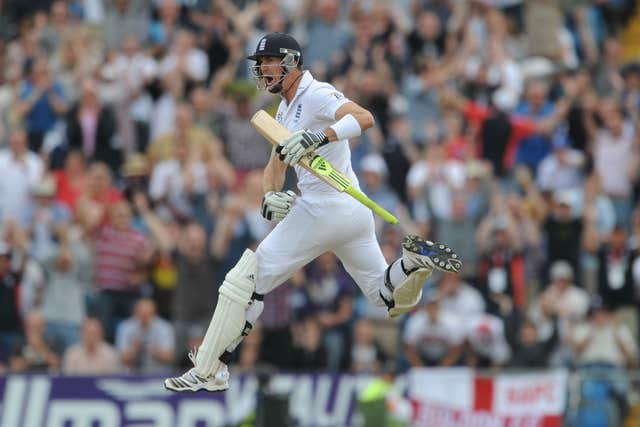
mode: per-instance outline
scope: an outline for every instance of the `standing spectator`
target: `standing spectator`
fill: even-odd
[[[60,360],[57,349],[56,343],[47,339],[45,335],[45,323],[44,319],[38,311],[33,311],[26,316],[25,323],[25,337],[23,341],[14,346],[10,360],[10,369],[14,372],[43,373],[54,372],[59,368]]]
[[[526,89],[525,100],[515,111],[516,114],[530,117],[537,121],[541,121],[552,116],[554,112],[554,106],[548,99],[548,95],[549,89],[547,83],[543,81],[532,81]],[[525,137],[520,142],[516,154],[516,164],[523,164],[529,167],[535,175],[539,164],[551,151],[551,142],[547,135],[540,133]]]
[[[119,167],[122,161],[120,150],[114,147],[114,138],[117,132],[115,118],[111,108],[101,103],[98,97],[98,92],[97,82],[91,78],[85,78],[82,82],[81,96],[79,101],[70,109],[67,118],[67,141],[70,149],[81,150],[87,160],[102,162],[110,166],[111,170],[115,173],[119,173]]]
[[[509,367],[520,368],[543,368],[547,367],[554,349],[558,342],[558,329],[556,319],[552,317],[552,329],[550,335],[545,338],[541,337],[538,329],[536,325],[532,320],[525,318],[520,310],[514,310],[505,322],[506,328],[506,337],[511,350],[511,357],[509,363]],[[553,316],[552,312],[548,311],[549,316]]]
[[[635,260],[638,256],[638,251],[630,249],[628,245],[628,234],[625,228],[617,225],[608,237],[607,241],[601,244],[597,255],[598,259],[598,294],[602,299],[604,304],[611,309],[616,309],[633,305],[636,299],[636,287],[634,280],[632,269]]]
[[[576,189],[583,183],[582,170],[586,159],[582,152],[569,147],[570,142],[565,134],[557,131],[552,140],[553,151],[541,162],[537,172],[537,182],[540,190],[553,192],[567,190]]]
[[[46,334],[49,339],[60,343],[62,352],[79,341],[80,335],[80,330],[86,314],[85,303],[86,296],[90,287],[92,268],[90,249],[83,242],[69,239],[66,232],[62,231],[57,234],[59,245],[51,250],[43,262],[44,273],[46,278],[42,304],[42,315],[46,322]]]
[[[154,301],[147,299],[141,299],[136,303],[134,315],[122,323],[118,328],[116,346],[120,354],[123,365],[128,368],[131,372],[147,374],[165,372],[169,370],[174,359],[175,348],[174,339],[174,332],[171,324],[157,316]]]
[[[0,200],[0,222],[4,223],[10,219],[17,220],[22,226],[26,225],[26,217],[24,213],[30,210],[31,198],[31,193],[34,187],[40,182],[43,171],[43,165],[39,157],[27,149],[27,137],[24,131],[20,129],[11,131],[8,147],[0,151],[0,192],[3,196]]]
[[[180,141],[173,145],[174,152],[172,157],[155,165],[152,172],[149,187],[149,195],[152,200],[165,204],[178,220],[193,216],[191,201],[198,196],[203,196],[207,190],[206,169],[200,158],[189,152],[189,148],[184,141]]]
[[[72,150],[67,153],[64,163],[64,169],[53,172],[56,185],[56,200],[64,204],[71,212],[75,212],[77,200],[84,191],[87,179],[87,170],[86,159],[80,150]]]
[[[182,237],[178,240],[176,248],[173,252],[173,259],[177,272],[177,286],[173,295],[172,318],[176,333],[176,347],[178,360],[182,360],[187,344],[189,332],[195,328],[206,330],[214,309],[218,295],[217,290],[219,261],[213,257],[207,244],[207,236],[204,229],[198,223],[191,223],[182,229]]]
[[[56,185],[53,177],[49,175],[44,177],[35,187],[32,194],[34,199],[33,208],[24,214],[29,220],[27,231],[31,237],[30,253],[34,259],[41,261],[51,250],[55,245],[56,233],[62,229],[68,226],[72,219],[71,212],[62,202],[55,201]]]
[[[589,131],[592,142],[592,152],[595,171],[599,175],[604,193],[612,200],[616,213],[617,223],[628,224],[632,206],[631,200],[633,184],[638,180],[638,150],[633,146],[636,136],[633,124],[625,120],[620,105],[611,99],[601,101],[599,108],[599,116],[603,123],[603,127],[599,129],[590,121]]]
[[[150,135],[150,119],[153,107],[153,102],[149,93],[147,87],[152,84],[158,73],[158,64],[148,53],[142,50],[139,41],[133,36],[128,36],[123,40],[121,49],[111,62],[106,64],[102,72],[104,77],[106,73],[113,79],[113,83],[117,90],[114,101],[114,108],[119,132],[123,145],[123,149],[126,153],[146,151]]]
[[[20,282],[22,278],[22,271],[12,271],[11,264],[12,253],[11,248],[6,242],[0,242],[0,362],[8,362],[8,356],[13,349],[22,338],[22,320],[20,312],[19,298],[20,292]]]
[[[431,366],[452,366],[460,363],[465,335],[465,328],[463,322],[454,314],[440,308],[440,297],[437,290],[432,290],[426,296],[425,306],[412,314],[406,324],[403,340],[405,345],[408,362],[412,367]]]
[[[353,314],[353,296],[352,291],[354,283],[341,266],[333,253],[328,252],[321,255],[309,265],[306,271],[307,280],[302,289],[307,303],[304,311],[314,315],[322,328],[323,332],[323,342],[327,352],[327,367],[331,370],[336,371],[343,368],[346,364],[347,354],[350,332],[350,320]]]
[[[140,41],[144,41],[149,31],[150,21],[150,11],[147,0],[113,0],[105,3],[103,26],[104,30],[104,41],[107,49],[116,50],[121,44],[123,39],[128,36],[136,36]]]
[[[547,247],[547,266],[552,265],[555,261],[564,260],[568,262],[574,271],[578,271],[579,265],[578,261],[581,249],[581,245],[584,225],[583,224],[583,219],[574,215],[572,209],[572,200],[570,194],[559,192],[554,195],[551,210],[546,219],[543,226],[546,233]]]
[[[185,80],[188,88],[192,88],[194,84],[202,83],[207,79],[209,74],[208,59],[205,52],[196,46],[196,41],[195,36],[192,32],[185,30],[181,30],[176,33],[175,39],[172,44],[172,48],[159,64],[159,71],[162,76],[176,71],[180,73]],[[174,0],[163,0],[166,1],[176,1]]]
[[[148,150],[148,154],[152,163],[170,159],[173,155],[175,148],[178,144],[185,144],[188,150],[189,156],[200,160],[206,162],[212,158],[214,153],[220,144],[208,130],[195,125],[193,118],[193,109],[188,103],[182,103],[177,106],[175,112],[175,130],[173,127],[153,141]]]
[[[76,209],[75,213],[78,219],[83,225],[89,229],[94,229],[109,222],[109,215],[108,210],[110,206],[122,200],[122,194],[112,184],[112,176],[110,170],[106,164],[102,163],[93,163],[87,172],[86,177],[86,182],[83,187],[82,192],[76,199]],[[82,177],[81,173],[69,176]]]
[[[340,52],[347,43],[349,34],[349,30],[340,19],[340,3],[336,0],[321,0],[312,6],[313,14],[307,19],[306,38],[309,42],[305,47],[305,64],[314,74],[330,71],[325,68],[331,65],[335,58],[336,52]],[[315,42],[322,39],[322,43]]]
[[[236,170],[238,185],[242,182],[248,172],[263,167],[269,157],[271,149],[261,136],[255,132],[249,121],[253,110],[249,93],[231,93],[232,102],[230,108],[223,110],[221,114],[223,119],[221,139],[224,141],[226,154],[229,160]],[[240,92],[243,88],[239,87],[236,91]],[[252,87],[251,92],[255,91]]]
[[[150,260],[151,253],[149,244],[143,235],[131,227],[132,215],[131,208],[126,201],[120,201],[112,206],[110,210],[111,223],[100,227],[96,232],[94,245],[95,259],[95,284],[98,292],[97,296],[96,307],[105,330],[105,334],[108,341],[112,341],[117,323],[131,314],[135,301],[139,297],[140,289],[131,285],[129,276],[138,269],[138,265],[146,263]]]
[[[512,305],[521,309],[526,306],[526,289],[524,263],[524,258],[522,254],[520,236],[517,226],[509,216],[495,217],[490,214],[484,220],[477,230],[476,241],[483,251],[480,259],[478,271],[478,281],[480,290],[483,294],[488,304],[487,311],[494,313],[503,312]]]
[[[89,318],[84,321],[82,328],[81,341],[67,349],[64,355],[62,370],[65,375],[106,375],[117,374],[120,370],[120,364],[118,354],[114,347],[104,341],[102,327],[98,319],[93,318]]]
[[[37,153],[40,152],[46,134],[54,128],[58,121],[58,117],[67,112],[62,87],[55,81],[46,58],[38,57],[32,64],[30,79],[24,83],[21,91],[18,109],[20,116],[24,119],[28,136],[29,149]]]

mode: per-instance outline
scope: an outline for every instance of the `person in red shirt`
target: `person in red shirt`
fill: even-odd
[[[65,204],[72,212],[75,211],[77,200],[84,191],[87,179],[87,169],[86,160],[81,151],[70,151],[65,159],[64,169],[54,172],[54,178],[56,182],[56,200]]]
[[[103,163],[95,163],[90,166],[87,175],[86,184],[81,195],[78,198],[76,204],[76,214],[85,227],[89,229],[94,229],[99,225],[104,225],[109,223],[108,211],[111,206],[123,199],[123,196],[120,191],[113,187],[111,173],[107,165]]]

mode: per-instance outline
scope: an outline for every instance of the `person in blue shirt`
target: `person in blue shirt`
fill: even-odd
[[[20,97],[19,112],[24,122],[28,134],[29,148],[35,152],[39,152],[46,134],[53,129],[57,122],[59,117],[65,113],[66,109],[62,87],[54,81],[46,58],[38,58],[32,63],[30,77],[21,88]]]
[[[546,82],[542,81],[532,81],[527,88],[525,99],[516,110],[515,114],[529,117],[537,121],[548,118],[554,114],[554,104],[548,100],[548,87]],[[515,164],[525,164],[535,174],[540,163],[551,151],[551,139],[546,135],[539,133],[521,139],[516,154]]]

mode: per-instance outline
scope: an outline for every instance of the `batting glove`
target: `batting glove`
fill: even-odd
[[[294,133],[279,144],[276,150],[281,160],[288,165],[295,165],[305,155],[313,151],[320,146],[327,144],[329,141],[325,131],[314,132],[307,130],[301,130]]]
[[[270,191],[265,194],[262,201],[262,216],[270,221],[281,221],[289,212],[297,195],[293,191],[289,190],[285,192],[278,192]]]

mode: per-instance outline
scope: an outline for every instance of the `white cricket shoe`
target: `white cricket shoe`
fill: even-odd
[[[458,256],[451,248],[444,244],[427,241],[416,235],[408,235],[403,239],[402,246],[403,250],[402,261],[405,269],[410,273],[406,280],[398,284],[393,290],[393,301],[384,300],[387,305],[390,317],[394,318],[413,309],[418,305],[422,297],[422,290],[427,280],[435,269],[450,273],[458,273],[462,267],[462,263]]]
[[[220,366],[214,375],[207,377],[203,377],[196,372],[195,367],[190,369],[180,377],[169,378],[165,379],[164,384],[165,388],[172,391],[181,392],[188,391],[195,392],[201,390],[205,390],[211,392],[221,392],[229,389],[229,372],[226,364],[220,362]],[[189,352],[189,359],[195,364],[195,352]]]

